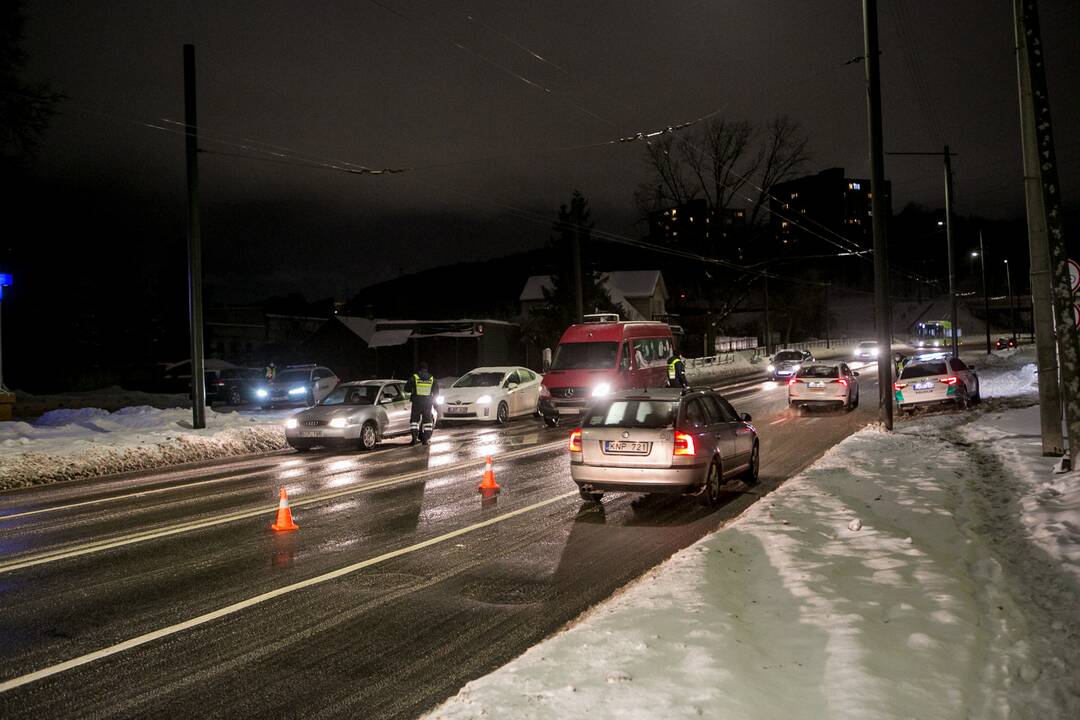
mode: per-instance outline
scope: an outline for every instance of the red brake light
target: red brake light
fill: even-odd
[[[570,434],[568,447],[570,452],[574,452],[578,453],[582,452],[582,430],[579,428],[573,430]]]
[[[696,449],[694,440],[692,435],[682,432],[676,432],[674,436],[674,446],[673,455],[678,456],[692,456],[696,454]]]
[[[839,383],[843,386],[846,387],[848,386],[848,382],[846,378],[841,377],[836,381]]]
[[[958,380],[957,376],[949,376],[944,378],[940,378],[939,381],[944,384],[952,386],[957,384]]]
[[[797,379],[794,375],[789,378],[787,385],[790,386],[794,385],[797,381]]]
[[[894,389],[894,390],[898,391],[904,389],[902,388],[908,387],[906,383],[895,382],[893,385]]]

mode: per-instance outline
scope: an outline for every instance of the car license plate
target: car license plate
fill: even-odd
[[[322,432],[319,430],[300,430],[300,437],[309,438],[315,438],[322,437]]]
[[[819,381],[813,381],[808,383],[809,388],[814,391],[823,391],[826,383]]]
[[[446,409],[446,414],[451,415],[465,414],[468,412],[468,408],[465,406],[448,406]]]
[[[913,386],[916,392],[924,392],[931,391],[934,387],[934,382],[923,382],[921,383],[917,383]]]
[[[630,454],[645,455],[649,454],[651,447],[651,442],[615,440],[617,441],[604,441],[603,449],[605,453],[612,454]]]

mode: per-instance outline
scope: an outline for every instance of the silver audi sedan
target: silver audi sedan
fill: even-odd
[[[598,503],[605,491],[624,491],[640,493],[680,493],[697,495],[712,507],[719,503],[721,486],[726,480],[739,477],[748,483],[757,482],[759,466],[759,442],[749,414],[738,414],[726,399],[712,389],[684,393],[679,389],[622,390],[593,404],[582,417],[582,425],[570,434],[571,475],[583,499]]]
[[[296,414],[286,421],[286,436],[288,444],[298,450],[306,450],[316,446],[353,447],[371,451],[384,438],[408,435],[411,406],[410,398],[404,391],[405,380],[368,380],[340,384],[318,404]]]

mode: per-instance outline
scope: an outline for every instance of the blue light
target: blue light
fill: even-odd
[[[4,298],[3,297],[3,287],[11,286],[13,283],[13,275],[5,273],[0,273],[0,299]]]

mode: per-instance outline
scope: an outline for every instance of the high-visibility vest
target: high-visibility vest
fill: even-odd
[[[427,397],[431,395],[431,392],[434,381],[433,376],[426,380],[422,380],[418,375],[414,374],[413,379],[415,390],[415,394],[420,397]]]
[[[668,371],[668,379],[672,380],[676,379],[677,375],[677,365],[682,363],[682,360],[679,358],[674,358],[669,362],[667,367]]]

